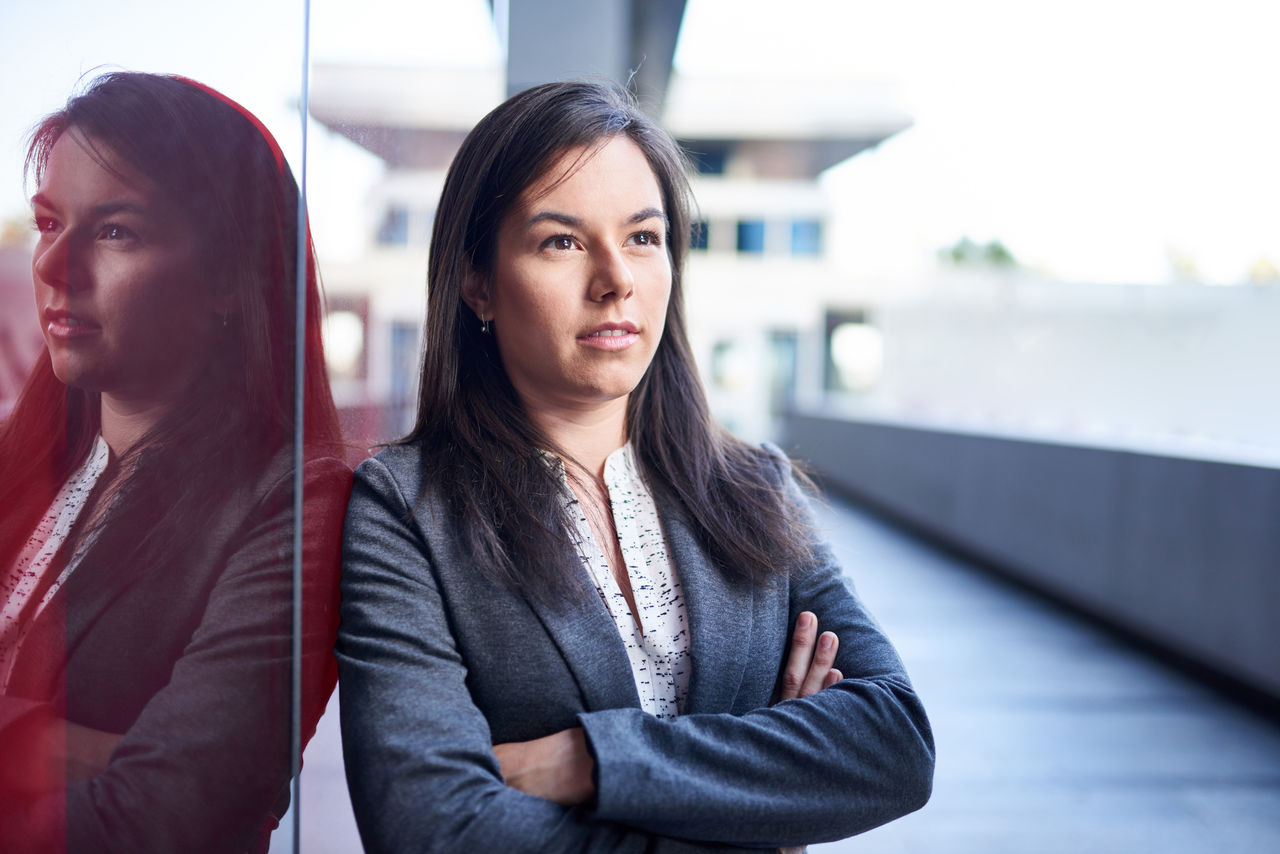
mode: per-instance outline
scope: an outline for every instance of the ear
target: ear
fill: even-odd
[[[473,268],[467,274],[462,284],[461,293],[462,298],[481,321],[492,319],[490,289],[487,277]]]

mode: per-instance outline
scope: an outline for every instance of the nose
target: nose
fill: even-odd
[[[72,265],[74,253],[72,245],[72,235],[65,230],[55,235],[46,236],[38,242],[33,254],[32,269],[35,280],[50,287],[71,289],[73,285]]]
[[[634,289],[635,281],[632,271],[622,251],[617,248],[605,248],[596,255],[589,291],[589,295],[592,301],[599,302],[611,297],[618,299],[627,299],[631,297]]]

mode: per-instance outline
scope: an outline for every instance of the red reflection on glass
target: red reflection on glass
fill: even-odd
[[[225,96],[186,78],[115,72],[101,77],[37,127],[28,155],[37,243],[30,266],[43,348],[0,432],[0,686],[0,850],[105,849],[197,851],[262,850],[287,803],[290,778],[295,432],[303,446],[302,740],[310,737],[333,687],[339,540],[350,478],[325,371],[320,334],[320,298],[310,237],[305,228],[304,376],[294,375],[298,189],[276,142],[256,118]],[[303,382],[305,418],[296,432],[295,382]]]

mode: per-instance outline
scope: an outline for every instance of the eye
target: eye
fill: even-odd
[[[630,237],[628,242],[633,245],[644,246],[662,246],[662,237],[656,231],[640,231]]]
[[[575,238],[569,235],[556,235],[549,238],[542,243],[542,248],[552,249],[558,251],[570,251],[576,248],[578,244]]]
[[[34,229],[41,234],[48,234],[57,230],[59,224],[53,218],[41,216],[34,216],[32,224]]]
[[[102,226],[98,235],[99,239],[114,241],[128,240],[136,238],[136,234],[126,227],[115,223],[107,223]]]

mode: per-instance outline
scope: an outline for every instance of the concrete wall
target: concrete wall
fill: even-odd
[[[827,485],[863,498],[935,536],[992,563],[1029,584],[1274,697],[1280,694],[1280,469],[960,433],[795,413],[785,420],[787,449],[816,467]]]

